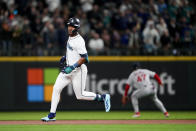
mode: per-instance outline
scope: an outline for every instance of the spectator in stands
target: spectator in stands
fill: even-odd
[[[2,53],[4,56],[7,52],[8,55],[11,55],[12,49],[12,40],[11,42],[12,36],[12,31],[10,27],[10,24],[9,26],[7,21],[4,21],[1,26],[0,35],[0,44],[2,47]]]
[[[176,0],[170,0],[169,2],[168,9],[168,13],[171,19],[177,19],[177,18],[179,7],[176,2]]]
[[[188,26],[190,27],[186,29],[185,30],[182,37],[182,44],[184,48],[188,49],[192,50],[191,49],[195,48],[195,44],[193,43],[194,41],[194,35],[195,35],[192,29],[192,26]]]
[[[78,16],[76,17],[80,19],[80,26],[81,24],[80,29],[80,34],[84,36],[85,39],[90,32],[90,25],[87,18],[86,14],[82,12],[80,15],[76,15]],[[80,9],[79,12],[81,12]]]
[[[45,39],[43,39],[45,46],[46,50],[47,48],[47,54],[45,55],[54,55],[57,51],[58,46],[57,41],[57,34],[56,30],[53,25],[54,24],[48,23],[50,24],[46,24],[46,27],[43,31],[43,38]]]
[[[149,0],[149,7],[154,13],[155,14],[159,14],[158,6],[154,0]]]
[[[115,49],[119,49],[120,45],[120,37],[121,37],[119,32],[118,31],[114,29],[113,31],[112,29],[111,42],[111,48]]]
[[[180,34],[178,32],[175,36],[175,37],[172,42],[173,49],[175,50],[179,50],[182,49],[183,45],[182,47],[181,37],[180,39]],[[175,52],[176,52],[177,51],[175,51]]]
[[[163,50],[167,52],[171,47],[171,39],[169,35],[169,33],[166,29],[165,32],[164,31],[160,39],[161,45]]]
[[[45,44],[42,36],[38,35],[34,38],[36,39],[35,42],[37,42],[33,44],[35,44],[35,48],[33,50],[33,54],[31,55],[42,56],[49,55],[49,53],[47,52],[52,51],[50,49],[46,48],[44,44]]]
[[[147,24],[146,23],[148,20],[150,16],[150,14],[148,13],[151,13],[144,10],[146,9],[140,8],[139,7],[138,16],[141,20],[141,23],[143,27]]]
[[[32,31],[36,34],[40,34],[43,27],[43,22],[42,24],[41,18],[37,18],[39,17],[35,18],[35,22],[32,22],[31,27]]]
[[[159,19],[159,22],[156,26],[156,27],[158,31],[160,36],[162,36],[165,32],[169,33],[168,30],[167,25],[165,21],[161,16]]]
[[[158,9],[160,14],[164,13],[164,12],[167,8],[167,3],[166,5],[165,0],[158,0]]]
[[[108,31],[109,30],[103,29],[102,33],[101,34],[101,38],[102,38],[104,42],[104,46],[106,50],[109,50],[111,46],[111,37]]]
[[[169,23],[168,26],[169,33],[172,39],[176,39],[175,38],[178,32],[179,35],[179,31],[178,26],[176,22],[176,19],[172,18]]]
[[[99,6],[95,4],[94,6],[93,4],[93,10],[92,10],[87,13],[87,17],[89,21],[90,25],[91,28],[94,29],[95,29],[94,25],[95,27],[99,21],[100,22],[102,19],[101,13],[102,14]]]
[[[190,20],[193,13],[194,13],[192,8],[189,4],[189,1],[187,0],[182,0],[182,5],[180,9],[181,11],[180,16],[185,17],[186,18],[188,23],[190,23]]]
[[[62,47],[66,46],[67,35],[67,31],[65,28],[65,21],[72,17],[79,17],[82,25],[80,31],[84,38],[88,41],[91,30],[95,30],[104,41],[104,47],[106,50],[106,54],[110,54],[111,50],[114,54],[123,55],[128,53],[121,54],[120,47],[124,47],[123,52],[130,52],[129,48],[141,51],[140,54],[143,53],[143,49],[149,52],[155,50],[161,46],[163,42],[159,45],[159,38],[163,41],[167,38],[166,30],[169,30],[170,42],[170,48],[176,49],[177,55],[185,48],[193,48],[194,50],[195,41],[194,37],[196,29],[195,19],[196,14],[193,7],[193,2],[188,0],[147,0],[149,1],[141,0],[111,0],[107,1],[101,0],[98,1],[94,0],[66,0],[68,1],[60,0],[4,0],[0,2],[0,55],[63,55]],[[55,33],[43,33],[47,23],[50,23]],[[59,48],[54,52],[58,52],[58,54],[50,52],[51,48],[48,48],[45,44]],[[12,47],[16,45],[20,44],[23,51],[15,49],[14,52]],[[57,46],[45,42],[53,39],[57,40],[54,42]],[[43,48],[37,47],[43,40],[45,46]],[[137,45],[144,45],[144,48],[139,49]],[[135,33],[135,25],[140,27]],[[153,25],[152,29],[146,26],[146,25]],[[21,41],[17,40],[21,37]],[[44,52],[40,52],[42,48]],[[56,33],[56,36],[51,35]]]
[[[123,0],[119,8],[120,8],[120,12],[124,12],[129,9],[130,9],[134,8],[132,7],[132,3],[127,0]]]
[[[109,28],[110,27],[111,19],[111,13],[110,15],[109,10],[104,10],[103,13],[104,13],[103,18],[103,24],[105,28]]]
[[[159,44],[160,36],[158,32],[154,26],[154,23],[152,22],[147,22],[146,28],[144,29],[143,34],[144,49],[149,53],[153,53],[152,52],[157,50],[159,46]]]
[[[91,52],[95,55],[96,55],[100,54],[104,52],[104,41],[100,38],[99,34],[93,31],[92,31],[91,35],[92,33],[92,37],[89,41],[88,46]]]
[[[60,0],[45,0],[48,5],[48,8],[50,12],[54,12],[60,5]]]
[[[59,55],[64,55],[65,53],[66,42],[68,39],[68,32],[65,28],[65,23],[64,22],[60,22],[58,27],[57,30],[57,40],[58,46],[56,46],[60,48],[56,50],[59,51]]]
[[[31,53],[33,49],[34,45],[35,38],[33,33],[29,27],[26,27],[23,32],[21,37],[22,39],[21,38],[22,42],[22,47],[24,50],[22,51],[24,56],[25,55],[29,56],[33,54]]]
[[[13,48],[12,46],[13,55],[17,56],[20,55],[22,54],[20,53],[22,52],[18,51],[22,49],[21,44],[21,36],[22,30],[19,25],[19,24],[15,25],[13,28],[12,38]]]
[[[92,10],[93,8],[93,4],[94,0],[80,0],[81,5],[82,9],[84,12],[88,12]]]
[[[124,48],[128,48],[129,43],[130,31],[129,29],[126,29],[126,31],[122,33],[121,38],[121,47]]]
[[[120,12],[120,9],[118,13],[119,13],[119,16],[116,21],[117,23],[116,28],[117,26],[117,29],[121,31],[125,31],[128,27],[128,18],[125,13],[126,12]]]
[[[140,35],[138,31],[137,26],[134,26],[131,32],[130,33],[129,42],[128,47],[132,49],[139,49],[140,47],[140,43],[141,43],[140,39]]]

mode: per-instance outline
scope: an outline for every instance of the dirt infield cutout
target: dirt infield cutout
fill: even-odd
[[[196,124],[196,120],[59,120],[52,122],[45,122],[37,120],[26,120],[22,121],[21,120],[17,121],[0,121],[0,125],[74,125],[81,124],[85,125],[94,124],[126,124]]]

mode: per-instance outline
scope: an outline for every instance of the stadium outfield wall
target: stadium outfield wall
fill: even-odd
[[[124,106],[121,105],[121,99],[126,81],[131,71],[131,63],[139,61],[143,67],[154,71],[158,73],[164,84],[164,88],[159,88],[156,82],[152,79],[154,85],[158,87],[158,95],[168,109],[173,110],[196,110],[196,94],[195,96],[196,88],[195,78],[196,70],[196,57],[172,56],[165,57],[153,56],[136,56],[132,57],[108,56],[93,56],[89,58],[91,63],[87,64],[88,70],[88,75],[86,83],[86,90],[92,91],[96,93],[110,93],[112,97],[112,109],[117,110],[132,109],[131,103]],[[48,110],[50,107],[51,94],[53,85],[59,72],[58,66],[60,57],[0,57],[0,66],[1,74],[0,79],[1,83],[0,102],[1,103],[0,110]],[[61,95],[60,103],[58,109],[61,110],[98,110],[104,108],[103,104],[97,103],[98,102],[80,101],[76,100],[72,87],[70,86],[65,87]],[[154,105],[148,99],[141,99],[141,109],[149,110],[156,109]]]

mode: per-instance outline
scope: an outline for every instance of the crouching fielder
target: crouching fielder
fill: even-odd
[[[110,95],[108,94],[104,94],[102,95],[91,92],[85,91],[86,80],[87,74],[87,68],[85,64],[86,63],[88,63],[88,57],[84,39],[82,37],[78,32],[78,30],[80,26],[80,22],[78,18],[71,18],[67,21],[69,37],[67,43],[67,47],[66,56],[63,56],[60,61],[61,71],[58,76],[56,80],[55,84],[53,88],[52,98],[51,105],[50,113],[45,117],[44,117],[40,120],[45,121],[55,121],[56,111],[58,103],[59,103],[60,95],[64,87],[65,87],[69,84],[72,83],[74,92],[78,100],[99,101],[104,102],[106,112],[109,112],[111,107],[110,102]]]
[[[159,77],[156,73],[146,69],[139,69],[140,66],[139,63],[134,63],[132,69],[133,67],[133,71],[130,75],[127,81],[125,89],[125,92],[122,98],[122,103],[125,105],[128,99],[127,93],[128,95],[128,91],[130,88],[132,93],[131,98],[132,104],[135,114],[131,117],[140,117],[139,106],[138,98],[139,99],[147,96],[151,98],[151,99],[155,104],[163,113],[167,118],[169,115],[167,111],[161,101],[158,99],[157,94],[157,89],[152,83],[150,80],[150,77],[152,77],[160,84],[158,85],[162,85],[162,83]]]

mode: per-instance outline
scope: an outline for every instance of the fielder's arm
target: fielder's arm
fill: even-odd
[[[127,84],[126,83],[124,96],[127,96],[128,95],[128,91],[130,87],[130,86],[131,85]]]
[[[126,95],[128,95],[128,91],[130,87],[129,83],[128,85],[127,83],[125,87],[125,92],[122,98],[122,104],[125,105],[126,104],[128,100],[128,96]]]
[[[159,84],[160,85],[162,85],[162,82],[160,78],[156,73],[154,76],[154,77]]]

